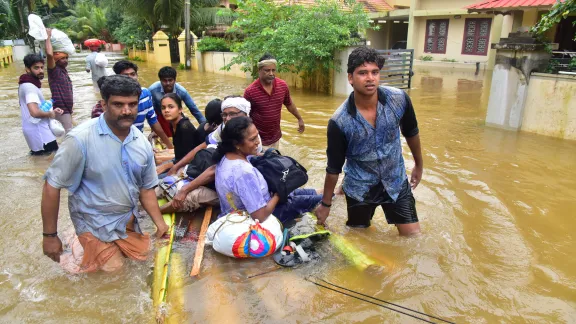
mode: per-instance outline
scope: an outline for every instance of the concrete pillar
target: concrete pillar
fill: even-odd
[[[169,43],[169,38],[163,31],[158,31],[153,37],[154,55],[156,63],[167,64],[171,64],[170,48]]]
[[[500,38],[507,38],[512,31],[513,23],[514,19],[513,14],[508,14],[510,15],[505,15],[503,16],[502,27],[500,35]]]
[[[348,57],[350,54],[356,47],[347,47],[335,53],[336,62],[340,62],[340,71],[338,72],[335,71],[333,74],[333,85],[332,94],[337,95],[348,96],[353,90],[352,86],[349,84],[348,79],[347,67]]]
[[[526,99],[527,91],[531,73],[546,70],[550,54],[546,52],[544,44],[539,44],[527,33],[512,33],[509,38],[504,38],[497,44],[492,44],[492,49],[497,49],[495,66],[493,72],[486,119],[486,125],[513,130],[521,129]]]
[[[149,57],[150,49],[149,40],[145,40],[145,56],[147,56],[143,58],[144,60],[149,61]]]
[[[501,15],[495,15],[492,22],[490,41],[492,43],[497,43],[500,41],[501,37],[501,32],[503,24],[503,16]],[[496,51],[489,51],[487,66],[488,69],[492,69],[494,67],[496,55]]]
[[[178,40],[179,55],[180,61],[179,59],[180,64],[186,65],[185,64],[185,31],[181,31],[183,32],[179,35]]]
[[[415,24],[416,18],[414,16],[414,11],[420,9],[418,8],[419,6],[420,0],[410,0],[410,4],[409,23],[407,39],[407,49],[415,49],[415,44],[418,26],[416,26],[416,22]]]

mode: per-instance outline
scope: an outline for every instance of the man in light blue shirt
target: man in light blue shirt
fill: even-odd
[[[172,92],[178,94],[178,95],[186,105],[199,124],[204,122],[206,120],[185,88],[176,82],[177,73],[175,69],[166,65],[160,69],[158,73],[159,81],[156,82],[148,88],[152,95],[153,103],[159,121],[165,133],[171,138],[173,134],[170,125],[163,117],[161,111],[161,101],[164,95]]]
[[[138,200],[157,227],[156,237],[160,237],[169,229],[161,215],[154,190],[158,183],[152,149],[146,138],[133,124],[138,112],[138,99],[142,89],[136,81],[126,76],[115,75],[107,77],[102,87],[104,114],[80,125],[68,134],[44,177],[45,183],[42,196],[43,242],[43,253],[59,263],[63,245],[57,235],[57,224],[60,200],[60,191],[63,187],[69,191],[69,209],[71,218],[84,252],[79,271],[86,272],[101,270],[114,270],[122,265],[122,255],[139,260],[145,260],[150,248],[150,239],[148,234],[142,234],[138,224]],[[115,261],[115,267],[108,264]]]

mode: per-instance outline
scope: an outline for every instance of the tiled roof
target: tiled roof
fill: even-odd
[[[557,0],[485,0],[465,7],[465,9],[479,10],[484,9],[503,9],[516,8],[539,7],[545,7],[552,6]]]
[[[357,2],[364,5],[365,11],[370,12],[384,12],[394,10],[392,6],[384,0],[358,0]],[[306,6],[311,6],[315,5],[315,0],[292,0],[287,2],[290,4],[298,4]],[[281,2],[285,3],[288,1],[283,1]]]

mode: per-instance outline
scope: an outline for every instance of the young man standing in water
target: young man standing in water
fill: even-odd
[[[149,87],[149,91],[151,92],[153,101],[154,108],[161,126],[167,136],[172,137],[172,131],[169,123],[164,118],[161,111],[161,100],[166,93],[176,93],[186,105],[199,124],[205,122],[206,120],[202,114],[185,88],[176,82],[177,73],[175,69],[166,65],[160,69],[158,73],[159,81],[156,82]]]
[[[298,132],[303,133],[305,129],[304,122],[291,98],[288,86],[285,81],[275,77],[277,62],[275,58],[270,54],[266,54],[259,59],[258,68],[259,78],[252,83],[244,92],[244,98],[251,102],[252,110],[250,115],[262,139],[262,143],[264,149],[271,148],[279,149],[279,141],[282,136],[281,127],[280,128],[281,120],[282,105],[285,105],[290,113],[296,117],[298,121]]]
[[[39,54],[29,54],[24,57],[24,64],[27,72],[19,77],[19,84],[18,93],[21,111],[22,129],[31,155],[39,155],[50,154],[58,149],[58,145],[55,137],[50,129],[49,125],[50,119],[62,114],[62,110],[57,108],[47,112],[41,110],[40,107],[45,101],[41,89],[41,81],[44,77],[44,60]]]
[[[423,162],[416,116],[410,99],[404,91],[390,87],[379,87],[380,71],[385,61],[373,49],[362,47],[353,50],[348,59],[348,79],[354,90],[350,96],[337,110],[331,118],[328,125],[327,168],[322,202],[316,211],[318,222],[323,225],[330,212],[332,195],[343,167],[346,163],[343,190],[346,197],[348,218],[346,226],[365,228],[369,226],[377,205],[381,206],[389,224],[395,224],[400,235],[412,235],[420,232],[414,197],[411,190],[416,188],[421,179],[423,171]],[[408,181],[405,168],[400,137],[400,130],[405,138],[415,161],[415,166]]]
[[[67,134],[73,126],[72,120],[73,106],[73,90],[72,83],[66,68],[68,64],[68,54],[61,52],[53,52],[51,41],[51,29],[47,27],[47,38],[45,42],[45,46],[47,58],[48,76],[49,87],[52,94],[53,104],[54,108],[59,108],[63,110],[63,114],[56,116],[56,119],[61,122]]]
[[[152,130],[158,136],[168,149],[173,149],[174,147],[158,121],[153,105],[152,96],[150,92],[147,88],[141,87],[142,92],[139,99],[138,110],[138,114],[134,124],[140,131],[143,131],[145,118]],[[115,63],[113,67],[115,74],[125,75],[137,81],[138,81],[138,65],[126,60],[122,60]]]
[[[133,79],[120,75],[107,76],[100,90],[104,101],[104,114],[81,124],[67,135],[46,174],[42,197],[41,209],[43,224],[43,250],[45,255],[59,263],[62,250],[62,244],[57,232],[57,225],[60,201],[60,190],[65,187],[70,194],[68,199],[70,214],[83,253],[80,264],[75,270],[79,272],[112,271],[122,266],[124,257],[140,260],[146,260],[150,247],[150,236],[142,233],[138,225],[138,200],[157,227],[156,237],[160,237],[169,229],[161,215],[154,190],[158,183],[152,149],[146,138],[133,124],[138,112],[138,103],[141,90],[140,85]]]

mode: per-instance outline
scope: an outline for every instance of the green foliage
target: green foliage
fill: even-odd
[[[228,43],[225,39],[221,38],[213,37],[205,37],[199,42],[198,46],[198,50],[201,52],[211,51],[224,52],[230,52],[230,47]]]
[[[542,34],[544,33],[559,23],[561,20],[566,18],[570,15],[576,13],[576,0],[566,0],[563,2],[557,1],[552,7],[550,11],[542,16],[540,20],[536,25],[537,26],[532,27],[531,31],[537,34]],[[574,36],[574,40],[576,40],[576,33]]]
[[[182,20],[184,5],[184,1],[180,0],[103,0],[107,7],[123,11],[124,15],[136,18],[141,21],[147,26],[140,27],[148,27],[152,34],[161,29],[164,28],[172,38],[178,37],[182,29]]]
[[[119,28],[113,31],[113,38],[131,48],[134,44],[138,49],[145,49],[145,40],[149,39],[152,35],[152,31],[143,20],[132,16],[127,16],[122,22]]]
[[[102,39],[108,42],[112,40],[108,27],[108,23],[106,17],[107,13],[107,9],[96,7],[92,1],[84,0],[76,3],[73,9],[68,10],[69,15],[58,20],[54,23],[50,24],[50,26],[61,30],[64,32],[73,40],[81,42],[90,38],[95,38]]]
[[[427,56],[421,56],[420,59],[422,61],[432,61],[433,59],[433,57],[429,55],[425,55]]]
[[[127,56],[129,55],[129,51],[128,47],[125,47],[123,50],[123,54]]]
[[[186,68],[185,64],[181,63],[178,65],[178,69],[181,70],[185,70]]]
[[[441,61],[445,62],[449,62],[454,63],[458,61],[456,59],[452,59],[445,58],[441,60]],[[430,57],[431,59],[431,56]]]
[[[315,5],[305,7],[301,5],[278,5],[271,1],[263,0],[238,0],[238,16],[227,33],[244,34],[244,41],[233,48],[239,54],[225,68],[230,69],[232,65],[237,64],[242,65],[243,70],[250,71],[262,55],[266,52],[272,53],[277,59],[279,63],[278,70],[283,71],[289,70],[296,73],[303,72],[310,74],[319,69],[326,70],[336,67],[333,56],[335,51],[354,44],[360,40],[359,32],[370,27],[368,15],[364,11],[362,5],[356,3],[352,0],[341,2],[334,0],[317,0]]]
[[[131,61],[142,62],[146,61],[138,56],[134,56],[136,57],[130,59]]]

